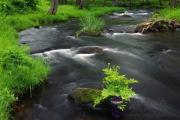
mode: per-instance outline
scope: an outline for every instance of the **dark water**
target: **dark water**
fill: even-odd
[[[72,103],[68,101],[67,96],[72,90],[78,87],[94,87],[96,88],[101,86],[101,79],[103,76],[101,69],[107,65],[107,63],[118,64],[121,68],[121,72],[129,77],[139,80],[139,83],[133,87],[138,95],[134,97],[123,117],[121,120],[180,120],[180,32],[154,33],[143,35],[139,33],[132,33],[137,23],[139,23],[145,20],[150,16],[149,11],[140,10],[127,13],[132,17],[124,16],[120,13],[115,13],[111,15],[104,16],[105,21],[106,20],[109,33],[105,33],[100,37],[95,37],[83,36],[79,38],[75,38],[74,35],[78,28],[78,24],[76,20],[73,20],[66,23],[48,27],[42,27],[39,29],[31,29],[21,32],[21,42],[28,44],[31,48],[31,53],[36,56],[42,56],[48,60],[52,67],[52,71],[48,78],[48,83],[32,92],[32,98],[27,97],[19,103],[20,110],[14,114],[16,120],[114,120],[109,115],[101,113],[96,113],[86,112]],[[82,47],[88,47],[91,46],[97,46],[103,49],[103,54],[81,54],[76,51]]]

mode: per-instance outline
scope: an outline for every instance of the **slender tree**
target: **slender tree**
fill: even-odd
[[[172,7],[176,7],[180,4],[180,0],[170,0],[170,6]]]
[[[58,7],[59,0],[51,0],[51,6],[48,13],[54,15],[52,14],[56,14]]]

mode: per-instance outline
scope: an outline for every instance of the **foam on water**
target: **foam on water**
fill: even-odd
[[[151,99],[138,94],[137,95],[133,97],[133,98],[137,100],[147,107],[147,108],[155,110],[162,113],[166,116],[178,117],[178,114],[180,114],[175,111],[177,110],[173,110],[175,109],[169,107],[166,102],[166,101],[162,99],[161,101],[155,101]]]
[[[133,53],[123,50],[119,51],[121,50],[109,48],[105,48],[104,51],[107,51],[120,54],[123,55],[135,58],[136,59],[143,60],[143,58]]]
[[[92,59],[89,59],[97,54],[93,53],[94,54],[76,54],[77,52],[77,50],[71,49],[56,49],[58,50],[53,50],[42,53],[37,53],[32,55],[37,56],[39,56],[49,60],[53,60],[56,61],[56,60],[58,56],[58,55],[73,59],[78,62],[81,62],[86,63],[92,65],[94,65],[94,63]]]

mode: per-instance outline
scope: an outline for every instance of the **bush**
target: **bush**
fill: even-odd
[[[103,20],[95,17],[96,16],[91,15],[87,15],[87,16],[80,18],[80,23],[81,29],[78,33],[77,31],[77,36],[82,33],[92,34],[93,35],[97,35],[101,33],[101,31],[103,28],[105,24]]]
[[[120,97],[122,99],[122,103],[118,105],[118,107],[120,110],[124,110],[128,101],[130,101],[130,98],[134,96],[135,94],[135,93],[129,85],[132,84],[137,83],[137,80],[131,79],[126,78],[126,76],[119,73],[119,66],[108,66],[108,67],[103,69],[104,74],[106,75],[104,79],[103,80],[104,87],[102,91],[100,96],[96,98],[94,104],[95,106],[99,104],[104,100],[110,97]]]
[[[5,75],[9,76],[8,79],[2,79],[0,82],[4,84],[2,85],[5,86],[14,93],[20,93],[24,91],[22,90],[29,89],[30,89],[36,85],[41,83],[45,78],[47,75],[49,71],[49,67],[48,66],[44,64],[43,60],[36,58],[37,59],[30,57],[32,56],[28,56],[25,50],[23,51],[22,49],[24,48],[20,47],[20,49],[16,47],[6,50],[1,50],[0,53],[0,66],[1,74],[5,76]]]
[[[0,3],[0,12],[2,12],[6,14],[11,14],[15,12],[22,13],[27,12],[25,11],[36,9],[36,7],[38,0],[1,0]]]

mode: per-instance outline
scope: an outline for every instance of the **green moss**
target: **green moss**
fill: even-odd
[[[73,93],[69,96],[74,99],[75,103],[80,104],[89,103],[93,103],[95,99],[99,96],[100,96],[101,92],[100,90],[88,88],[77,88],[77,89],[73,91]]]

